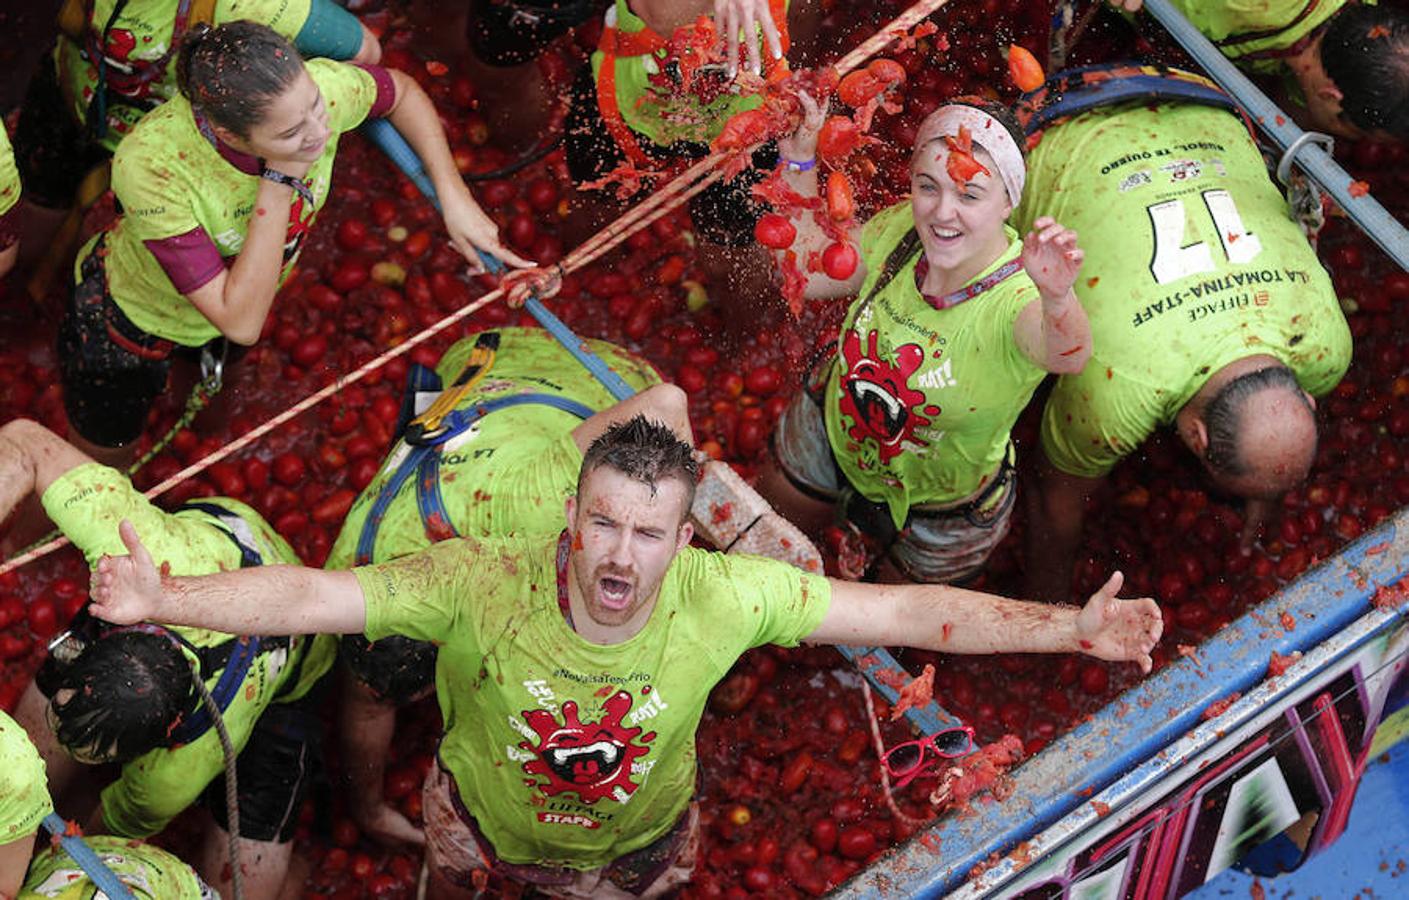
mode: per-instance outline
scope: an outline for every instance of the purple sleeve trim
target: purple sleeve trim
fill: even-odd
[[[7,249],[18,241],[19,237],[18,226],[19,212],[20,208],[18,203],[0,216],[0,251]]]
[[[396,95],[395,84],[388,70],[383,66],[358,63],[353,63],[358,67],[362,69],[372,76],[376,86],[376,97],[368,113],[368,118],[380,118],[386,115],[395,103]]]
[[[202,227],[197,227],[183,234],[157,240],[147,240],[143,243],[156,259],[175,287],[181,294],[189,294],[211,281],[225,269],[225,264],[216,246]]]

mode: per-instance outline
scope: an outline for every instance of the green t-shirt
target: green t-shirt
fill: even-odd
[[[192,868],[170,853],[158,847],[114,836],[101,835],[84,839],[87,844],[138,900],[204,900],[214,895],[202,892],[201,883]],[[26,881],[16,900],[92,900],[103,895],[67,853],[60,848],[50,848],[37,855],[31,863]]]
[[[1190,23],[1219,47],[1224,54],[1235,61],[1250,54],[1285,50],[1319,27],[1346,4],[1347,0],[1171,0],[1171,4],[1183,13]],[[1260,71],[1272,71],[1281,65],[1281,59],[1249,60],[1249,68]]]
[[[3,215],[15,206],[21,195],[21,184],[14,155],[6,129],[0,123],[0,215]]]
[[[178,291],[144,241],[161,240],[203,229],[227,261],[240,254],[260,182],[258,174],[247,174],[228,162],[198,129],[189,102],[180,95],[148,114],[116,151],[111,184],[124,212],[105,234],[105,265],[109,290],[120,309],[143,331],[188,346],[198,346],[220,335],[219,330]],[[373,75],[353,65],[315,58],[305,65],[324,97],[331,133],[323,152],[304,178],[315,198],[311,209],[297,193],[291,204],[280,283],[287,278],[296,261],[305,236],[327,198],[340,134],[361,125],[378,95]],[[80,277],[82,263],[101,234],[80,252],[75,268],[75,281]]]
[[[668,569],[653,614],[641,632],[619,645],[589,644],[568,627],[558,606],[556,539],[542,537],[493,541],[451,540],[394,562],[354,570],[366,598],[368,635],[373,639],[395,633],[439,644],[436,683],[446,730],[439,752],[466,805],[500,857],[509,862],[593,868],[654,841],[671,828],[686,807],[695,788],[695,733],[710,691],[746,649],[768,643],[794,645],[818,627],[831,601],[828,581],[778,561],[685,548]]]
[[[1124,105],[1097,109],[1047,130],[1029,158],[1026,200],[1014,216],[1021,227],[1046,214],[1079,232],[1086,259],[1075,289],[1093,327],[1093,354],[1082,374],[1061,376],[1045,408],[1041,438],[1048,457],[1062,472],[1089,477],[1101,476],[1141,444],[1156,427],[1168,424],[1215,370],[1246,356],[1271,354],[1294,371],[1302,387],[1315,396],[1328,392],[1344,374],[1351,356],[1351,336],[1329,278],[1266,172],[1264,162],[1240,119],[1232,113],[1200,104]]]
[[[902,527],[912,505],[958,501],[975,493],[999,470],[1014,422],[1045,373],[1020,350],[1012,333],[1019,312],[1039,295],[1027,272],[1020,271],[967,301],[940,311],[928,304],[916,286],[914,274],[919,251],[868,304],[864,302],[893,251],[913,225],[912,205],[907,201],[880,212],[863,229],[860,248],[868,267],[867,278],[841,329],[838,358],[826,385],[825,417],[831,450],[847,479],[868,499],[887,504],[897,527]],[[1023,244],[1015,231],[1006,228],[1010,243],[1004,253],[973,280],[977,281],[1020,255]]]
[[[91,567],[105,554],[123,555],[127,552],[118,535],[118,524],[125,518],[131,521],[157,566],[168,565],[172,576],[201,575],[240,568],[240,550],[209,514],[195,509],[165,513],[132,487],[130,481],[118,471],[93,463],[74,468],[59,478],[43,493],[42,502],[53,523],[82,551]],[[121,777],[102,792],[106,829],[129,838],[154,834],[199,797],[206,785],[223,771],[223,755],[216,732],[211,728],[191,743],[174,748],[154,750],[124,765]],[[337,643],[331,635],[294,637],[288,650],[265,651],[256,657],[223,718],[237,752],[245,746],[261,713],[273,702],[288,702],[303,696],[332,665]],[[201,500],[235,512],[248,528],[242,536],[256,548],[266,564],[300,564],[297,555],[250,507],[225,497]],[[170,626],[195,647],[217,646],[231,639],[230,635],[205,629]],[[213,691],[219,673],[212,673],[206,684]]]
[[[175,68],[176,54],[173,50],[161,75],[143,84],[126,84],[121,67],[144,68],[168,56],[180,0],[139,0],[125,4],[119,16],[111,18],[119,0],[90,0],[89,28],[98,34],[111,19],[105,51],[112,67],[118,69],[109,85],[109,93],[129,102],[108,102],[108,131],[101,144],[113,151],[149,109],[177,95]],[[292,41],[308,19],[312,0],[216,0],[212,25],[243,19],[262,23]],[[71,107],[76,122],[84,122],[98,82],[97,66],[86,59],[86,49],[61,34],[53,54],[62,92]]]
[[[543,404],[528,404],[490,412],[462,435],[445,443],[440,470],[441,495],[456,532],[463,535],[557,534],[564,526],[564,501],[574,493],[582,456],[570,434],[583,421],[571,413]],[[614,398],[557,340],[539,328],[497,328],[501,343],[489,373],[457,406],[460,410],[512,394],[539,393],[575,400],[598,412],[614,404]],[[390,504],[378,528],[371,561],[379,562],[416,552],[430,545],[417,503],[415,477],[407,480]],[[325,567],[342,570],[353,566],[358,542],[369,510],[410,449],[398,441],[378,474],[351,508]],[[651,363],[604,341],[588,340],[585,344],[638,391],[661,382]],[[450,385],[460,374],[477,338],[473,334],[448,349],[437,369],[443,384]]]
[[[23,728],[0,709],[0,846],[31,837],[53,808],[47,789],[47,781],[44,763]]]
[[[634,131],[663,146],[679,141],[708,143],[721,132],[725,122],[735,114],[759,107],[763,99],[761,94],[741,95],[727,91],[709,103],[701,106],[697,98],[660,97],[650,83],[650,76],[660,71],[670,56],[663,48],[658,53],[635,56],[618,56],[615,61],[616,97],[622,120]],[[646,23],[631,11],[627,0],[617,0],[606,14],[607,26],[615,25],[622,34],[636,33],[646,29]],[[599,78],[604,53],[597,49],[590,58],[594,79]],[[668,41],[671,35],[662,35]]]

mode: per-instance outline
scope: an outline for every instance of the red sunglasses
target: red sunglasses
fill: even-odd
[[[976,749],[973,730],[967,724],[944,729],[933,734],[895,745],[886,752],[881,761],[890,776],[898,779],[896,789],[903,788],[927,769],[931,764],[939,759],[954,759],[968,755]],[[932,751],[933,757],[927,755],[926,750]]]

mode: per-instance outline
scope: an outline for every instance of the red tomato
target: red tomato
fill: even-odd
[[[828,214],[831,219],[838,222],[843,222],[852,218],[855,213],[853,194],[849,180],[842,172],[834,170],[828,176],[826,187],[826,205]]]
[[[366,243],[368,234],[365,222],[358,219],[349,218],[340,222],[336,232],[335,240],[339,247],[347,251],[356,252],[362,250]]]
[[[851,107],[860,107],[884,91],[888,86],[887,82],[883,81],[867,70],[858,70],[850,73],[842,79],[837,88],[837,97]]]
[[[745,388],[749,393],[762,396],[772,394],[780,388],[782,379],[776,368],[768,365],[755,366],[745,376]]]
[[[1041,66],[1031,52],[1017,44],[1010,44],[1007,60],[1010,79],[1023,92],[1033,91],[1042,86],[1045,81],[1045,74]]]
[[[297,365],[307,368],[322,359],[328,350],[328,340],[320,334],[315,334],[301,340],[294,348],[291,354],[292,359]]]
[[[30,632],[37,638],[44,639],[53,635],[57,630],[57,615],[53,602],[46,598],[37,598],[30,603],[27,613],[27,619]]]
[[[294,487],[302,481],[306,472],[306,467],[302,458],[291,452],[285,452],[274,459],[272,468],[275,480],[287,487]]]
[[[855,860],[863,860],[870,856],[876,849],[876,839],[874,834],[869,830],[863,827],[849,827],[841,830],[838,839],[838,851],[845,858]]]
[[[886,58],[880,58],[869,63],[866,70],[869,74],[888,85],[906,82],[907,75],[905,67],[897,61]]]
[[[839,281],[845,281],[851,278],[859,264],[859,255],[855,247],[849,243],[833,243],[824,250],[822,257],[822,265],[824,273],[830,278]]]
[[[797,234],[796,228],[787,217],[774,213],[762,215],[755,226],[755,236],[759,243],[771,249],[782,250],[791,246],[795,241]]]
[[[817,148],[818,156],[830,166],[838,167],[860,146],[863,136],[853,120],[847,116],[833,115],[825,121],[818,135]]]

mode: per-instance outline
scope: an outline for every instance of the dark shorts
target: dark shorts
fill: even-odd
[[[58,83],[52,52],[45,52],[31,79],[13,138],[13,146],[25,200],[39,206],[54,209],[67,209],[73,204],[78,184],[89,171],[109,158],[111,153],[91,138],[85,124],[75,119]]]
[[[292,839],[307,790],[321,763],[321,733],[323,726],[317,711],[323,699],[321,688],[315,688],[298,700],[287,704],[273,703],[262,713],[249,739],[236,760],[240,836],[249,840],[284,843]],[[200,800],[221,827],[229,830],[224,773],[210,782]]]
[[[82,263],[80,281],[72,288],[70,303],[59,329],[58,350],[66,411],[71,427],[86,440],[101,446],[114,447],[130,443],[142,433],[148,411],[165,388],[175,345],[145,333],[129,320],[108,293],[99,246]]]
[[[477,58],[487,65],[499,67],[516,66],[536,59],[552,41],[604,11],[610,4],[609,0],[471,0],[470,11],[466,26],[468,43]]]
[[[144,332],[124,314],[109,294],[99,245],[85,258],[59,330],[58,351],[66,412],[70,424],[83,439],[101,446],[116,447],[129,443],[142,434],[148,411],[164,391],[173,358],[199,360],[202,348],[181,346]],[[226,345],[222,337],[209,344],[217,356],[232,366],[246,348]]]
[[[399,706],[409,703],[426,695],[434,686],[437,649],[433,644],[397,635],[388,636],[371,643],[360,633],[342,636],[340,654],[351,673],[372,691],[379,701]]]
[[[689,201],[689,210],[697,232],[704,239],[715,244],[738,247],[754,243],[753,229],[759,217],[768,211],[767,206],[752,198],[752,187],[761,181],[777,162],[776,144],[768,143],[753,154],[753,166],[732,179],[716,182]],[[608,130],[598,107],[595,81],[590,66],[584,66],[574,83],[565,132],[565,153],[568,170],[574,182],[579,184],[603,178],[627,159]],[[638,143],[647,155],[664,162],[676,159],[697,159],[709,154],[708,145],[689,142],[677,142],[668,146],[660,146],[637,134]]]

